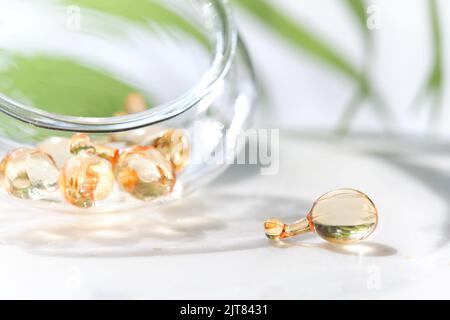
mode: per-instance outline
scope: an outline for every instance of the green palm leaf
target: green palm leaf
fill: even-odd
[[[441,23],[439,14],[438,5],[436,0],[428,0],[428,6],[431,28],[431,34],[433,54],[433,61],[428,75],[413,102],[413,107],[417,108],[424,99],[429,96],[431,103],[431,118],[430,116],[431,123],[435,122],[441,110],[444,91],[444,72],[443,51],[442,40]]]
[[[235,3],[246,10],[282,37],[287,40],[297,48],[313,57],[322,63],[327,65],[352,80],[357,86],[355,94],[346,106],[344,113],[337,129],[341,133],[347,132],[351,122],[357,112],[360,108],[363,102],[370,101],[375,109],[377,115],[382,122],[389,122],[391,116],[382,98],[375,90],[370,82],[366,67],[360,70],[351,63],[349,58],[338,51],[325,41],[321,39],[305,26],[292,18],[284,14],[265,0],[234,0]],[[361,1],[352,1],[347,2],[351,11],[358,19],[360,25],[365,27],[365,18],[364,3]]]
[[[0,72],[0,91],[6,95],[23,102],[29,103],[44,110],[55,113],[74,116],[93,117],[110,117],[114,112],[123,110],[125,97],[130,93],[139,90],[100,71],[71,60],[41,55],[31,56],[12,55],[6,56],[10,63],[10,67]]]
[[[269,26],[282,37],[289,41],[304,52],[330,66],[362,85],[364,81],[361,77],[359,70],[352,65],[345,57],[316,35],[305,26],[282,13],[273,6],[264,0],[234,0],[235,3],[248,11],[262,22]]]

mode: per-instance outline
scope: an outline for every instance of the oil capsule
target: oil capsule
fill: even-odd
[[[187,136],[182,130],[178,129],[166,129],[161,136],[154,141],[154,147],[163,153],[166,157],[172,164],[174,168],[177,173],[182,171],[187,165],[189,161],[190,153],[190,145],[189,140]]]
[[[62,137],[53,137],[46,139],[37,145],[37,149],[48,154],[52,157],[56,164],[58,168],[61,168],[64,164],[71,156],[69,149],[70,139]]]
[[[90,154],[94,154],[95,152],[95,145],[94,143],[88,135],[84,133],[77,133],[72,136],[72,137],[69,143],[69,151],[72,155],[76,155],[82,153]]]
[[[120,188],[134,197],[140,200],[148,201],[168,194],[172,191],[176,181],[176,176],[171,164],[161,152],[152,147],[135,147],[121,155],[117,163],[115,170],[116,178]]]
[[[22,199],[41,199],[58,189],[58,170],[54,161],[51,156],[39,150],[24,148],[20,148],[14,150],[8,154],[3,165],[4,167],[4,182],[6,190],[9,194]]]
[[[82,208],[89,208],[95,206],[96,202],[106,199],[112,193],[114,184],[114,175],[112,170],[112,166],[110,162],[94,154],[80,154],[69,159],[61,171],[59,178],[59,186],[62,194],[66,201],[75,206]]]
[[[6,165],[6,160],[8,155],[7,155],[1,159],[0,164],[0,183],[2,183],[4,178],[5,169]]]
[[[125,112],[128,114],[138,113],[147,110],[147,106],[145,98],[143,95],[137,92],[135,92],[130,94],[126,97],[125,104]]]
[[[98,156],[104,159],[109,161],[113,167],[115,166],[119,158],[120,153],[119,149],[107,146],[101,145],[95,145],[95,151]]]
[[[350,189],[339,189],[330,192],[317,199],[306,217],[292,224],[285,224],[278,219],[269,219],[264,224],[266,236],[270,239],[278,240],[294,236],[308,232],[315,232],[323,239],[330,242],[342,244],[346,244],[355,243],[365,239],[372,234],[378,223],[378,211],[374,204],[367,195],[358,190]]]

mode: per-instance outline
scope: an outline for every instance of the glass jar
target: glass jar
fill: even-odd
[[[56,188],[35,196],[19,196],[7,191],[5,171],[1,191],[3,201],[24,203],[28,206],[63,211],[83,210],[99,212],[123,210],[146,205],[160,205],[190,193],[219,175],[236,155],[239,135],[249,124],[256,97],[255,82],[252,66],[246,50],[238,35],[229,3],[225,0],[197,0],[187,1],[165,0],[112,1],[92,0],[39,0],[35,1],[5,0],[0,3],[0,10],[3,14],[0,34],[0,142],[2,157],[18,147],[43,151],[53,158],[59,176]],[[93,157],[99,157],[98,150],[104,147],[113,148],[122,156],[137,146],[155,147],[154,137],[160,137],[171,129],[176,129],[188,138],[189,154],[188,165],[178,172],[172,169],[176,182],[168,192],[142,199],[117,184],[117,164],[110,163],[114,181],[112,191],[87,206],[73,206],[67,202],[61,182],[61,176],[68,163],[80,155],[69,154],[69,140],[77,133],[86,133],[97,147]],[[55,176],[54,172],[46,174],[49,164],[38,157],[24,165],[25,175],[29,174],[28,169],[38,171],[39,183],[48,176]],[[127,100],[134,96],[145,100],[145,109],[125,112]],[[9,174],[18,168],[17,164],[5,157]],[[93,177],[95,183],[106,177],[99,169],[100,175]]]

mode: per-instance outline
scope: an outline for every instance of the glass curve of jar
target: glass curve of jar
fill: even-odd
[[[244,44],[239,37],[228,0],[195,0],[189,1],[163,0],[115,1],[85,0],[4,0],[0,5],[0,11],[9,12],[0,31],[0,154],[2,158],[16,148],[42,148],[55,157],[55,165],[60,168],[73,156],[65,146],[75,133],[86,133],[97,145],[111,149],[128,150],[136,146],[151,144],[151,136],[169,129],[180,129],[189,139],[189,159],[182,171],[176,173],[176,182],[168,194],[146,201],[138,199],[120,189],[116,182],[109,197],[104,197],[89,208],[78,208],[67,203],[59,190],[39,199],[19,199],[7,193],[3,185],[0,192],[3,201],[16,202],[34,207],[60,211],[93,210],[97,212],[119,211],[146,206],[160,205],[193,192],[219,175],[236,155],[239,134],[249,127],[256,100],[256,88],[253,68]],[[135,113],[124,112],[127,96],[137,93],[146,98],[146,109]],[[45,179],[41,172],[38,177]],[[125,2],[127,10],[122,9]]]

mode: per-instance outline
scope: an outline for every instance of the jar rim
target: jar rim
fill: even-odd
[[[43,128],[62,131],[96,133],[126,131],[152,125],[175,117],[191,108],[214,91],[216,84],[221,82],[228,72],[236,52],[238,34],[229,0],[209,0],[212,9],[218,20],[218,27],[214,25],[216,38],[213,54],[213,58],[208,70],[203,75],[198,83],[177,98],[154,107],[140,113],[119,116],[105,117],[83,117],[62,115],[50,112],[18,102],[0,93],[0,111],[18,120]]]

